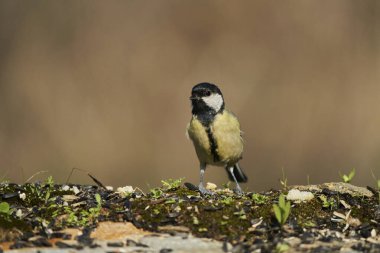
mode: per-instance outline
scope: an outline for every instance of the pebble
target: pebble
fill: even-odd
[[[288,193],[286,197],[288,200],[295,201],[308,201],[314,198],[314,197],[313,193],[306,191],[301,191],[297,189],[291,189]]]
[[[127,239],[126,244],[127,246],[134,247],[142,247],[147,248],[148,246],[148,245],[141,243],[135,241],[130,239]]]
[[[35,240],[31,241],[32,242],[34,246],[39,247],[52,247],[52,243],[47,240],[46,238],[42,237],[39,238]]]
[[[55,246],[59,248],[70,248],[79,249],[83,249],[83,246],[76,244],[71,244],[61,241],[57,241],[56,243],[55,241]]]
[[[122,242],[108,242],[107,245],[109,247],[123,247],[124,245],[124,243]]]
[[[29,247],[33,247],[33,244],[23,241],[16,241],[12,246],[11,244],[10,249],[17,249]]]
[[[164,248],[159,251],[161,253],[168,253],[173,252],[173,250],[169,248]]]

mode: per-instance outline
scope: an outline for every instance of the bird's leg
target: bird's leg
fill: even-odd
[[[239,195],[243,194],[243,192],[233,172],[234,168],[234,166],[230,166],[232,167],[228,167],[228,169],[230,172],[230,173],[232,176],[236,184],[236,186],[235,190]]]
[[[204,175],[206,168],[206,164],[204,163],[200,163],[200,175],[199,192],[200,190],[201,194],[206,195],[212,195],[213,193],[209,190],[207,190],[204,186]]]

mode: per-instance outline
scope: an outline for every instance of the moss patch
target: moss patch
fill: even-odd
[[[245,241],[253,241],[259,238],[263,240],[269,239],[276,235],[281,235],[286,231],[294,233],[313,228],[343,229],[346,225],[344,221],[340,222],[333,221],[334,211],[344,214],[351,210],[351,216],[372,227],[379,226],[371,221],[379,219],[379,209],[377,195],[370,197],[353,196],[334,192],[314,193],[315,197],[311,201],[291,204],[290,216],[282,228],[274,217],[273,204],[278,202],[281,191],[274,190],[260,193],[246,193],[241,196],[236,195],[229,189],[219,190],[212,196],[201,196],[199,192],[190,187],[179,186],[178,181],[169,181],[161,187],[157,188],[146,194],[135,191],[129,194],[121,194],[97,186],[79,185],[56,185],[51,179],[44,182],[20,185],[4,183],[0,185],[0,202],[7,202],[10,207],[10,212],[6,214],[0,212],[0,225],[4,231],[15,228],[23,232],[33,231],[49,237],[51,233],[66,227],[94,227],[100,221],[130,221],[138,227],[153,231],[159,232],[161,227],[167,225],[185,226],[196,236],[213,238],[234,243]],[[1,236],[0,240],[10,240],[5,236]],[[342,205],[343,200],[349,207]],[[354,230],[359,228],[350,226]]]

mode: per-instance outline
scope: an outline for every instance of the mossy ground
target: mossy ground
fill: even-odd
[[[342,230],[346,224],[332,221],[334,210],[344,214],[349,210],[341,204],[341,199],[351,206],[351,216],[360,220],[361,224],[368,224],[379,229],[379,225],[371,222],[378,219],[379,202],[377,194],[372,197],[354,197],[348,194],[330,193],[315,193],[315,197],[311,201],[296,203],[292,203],[290,215],[282,228],[275,218],[273,211],[273,204],[277,203],[281,193],[286,194],[287,191],[272,190],[267,192],[257,193],[246,193],[240,196],[227,189],[219,190],[210,196],[201,196],[199,192],[180,185],[168,185],[157,188],[146,194],[136,191],[125,195],[96,186],[69,185],[65,186],[46,181],[42,183],[27,184],[21,185],[4,183],[0,185],[0,202],[7,202],[10,206],[11,212],[7,214],[0,212],[0,227],[4,228],[0,240],[12,240],[5,232],[16,228],[22,232],[32,232],[49,237],[54,232],[66,227],[95,227],[98,222],[107,220],[116,221],[130,221],[138,227],[148,230],[159,232],[161,227],[168,225],[183,226],[187,228],[196,236],[213,238],[219,240],[224,240],[234,243],[245,241],[253,241],[259,238],[264,240],[283,235],[284,231],[295,233],[304,231],[311,228],[320,229],[330,228]],[[21,198],[19,194],[25,194],[25,198]]]
[[[155,231],[159,225],[171,224],[180,225],[190,228],[193,234],[203,237],[207,237],[234,242],[252,240],[256,238],[267,239],[283,232],[273,213],[273,204],[277,203],[281,191],[272,191],[259,193],[249,193],[239,196],[229,191],[221,191],[212,196],[200,197],[196,193],[185,188],[180,187],[158,200],[153,200],[148,196],[134,200],[132,209],[139,226]],[[345,226],[344,222],[340,223],[332,222],[333,212],[337,211],[344,214],[348,211],[340,204],[341,199],[352,204],[351,216],[357,218],[363,223],[368,223],[372,220],[376,219],[375,214],[378,209],[378,198],[354,197],[347,194],[328,196],[331,206],[324,208],[324,203],[317,195],[311,200],[306,202],[292,203],[290,215],[284,226],[295,231],[310,228],[324,228],[339,229]],[[262,219],[262,230],[253,228]],[[175,201],[167,201],[168,197]],[[261,201],[255,201],[259,197]]]

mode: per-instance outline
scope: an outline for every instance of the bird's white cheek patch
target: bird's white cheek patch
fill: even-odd
[[[202,98],[205,103],[211,108],[215,110],[217,113],[220,110],[223,104],[223,99],[221,95],[219,94],[213,94],[207,97],[204,97]]]

